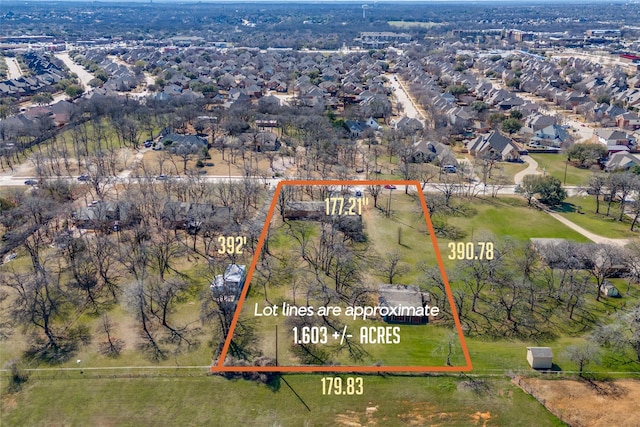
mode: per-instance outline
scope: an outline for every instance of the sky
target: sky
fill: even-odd
[[[382,1],[372,0],[368,1],[364,0],[152,0],[135,0],[131,1],[117,0],[29,0],[23,1],[0,0],[0,3],[7,2],[31,3],[52,2],[70,2],[101,3],[147,3],[151,2],[156,3],[314,3],[318,4],[325,3],[347,3],[370,4],[378,3],[391,4],[399,2],[408,3],[557,3],[632,3],[637,2],[632,0],[392,0]]]

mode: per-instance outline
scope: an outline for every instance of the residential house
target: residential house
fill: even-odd
[[[375,131],[379,129],[379,126],[376,120],[372,117],[371,117],[365,121],[357,120],[347,120],[345,123],[350,134],[351,138],[355,138],[359,137],[362,132],[369,128]]]
[[[121,201],[117,202],[98,201],[93,203],[87,207],[82,208],[73,213],[73,219],[77,227],[81,229],[87,229],[109,231],[116,231],[139,223],[141,218],[136,208],[130,203]]]
[[[233,213],[231,207],[216,206],[204,203],[174,202],[166,202],[163,209],[161,216],[162,223],[165,228],[172,229],[183,229],[191,231],[196,231],[201,229],[212,230],[221,230],[230,225],[233,221]]]
[[[564,144],[570,142],[571,139],[569,134],[564,127],[556,124],[545,127],[535,132],[534,136],[531,140],[540,144],[546,146],[560,147]]]
[[[388,323],[424,324],[429,322],[429,316],[425,316],[425,309],[431,301],[429,294],[420,290],[417,286],[400,285],[390,284],[384,284],[379,286],[378,297],[380,307],[390,308],[397,313],[383,316],[382,320]]]
[[[159,142],[165,145],[182,145],[180,144],[196,145],[197,144],[206,146],[208,141],[204,138],[197,135],[183,134],[169,133],[161,138]]]
[[[457,166],[457,161],[453,152],[447,145],[437,142],[432,142],[421,140],[414,143],[413,148],[413,152],[411,156],[411,162],[416,163],[432,162],[437,159],[440,164],[444,164]]]
[[[616,127],[627,130],[635,130],[640,129],[640,118],[636,113],[626,112],[617,116],[616,117]]]
[[[591,142],[604,144],[607,148],[610,154],[623,151],[629,151],[635,148],[637,143],[636,139],[631,135],[624,131],[615,128],[611,129],[602,128],[594,130]]]
[[[422,123],[418,119],[410,118],[405,116],[398,121],[395,125],[395,129],[404,131],[408,133],[414,133],[422,131],[424,127]]]
[[[556,118],[551,116],[545,115],[539,113],[535,113],[526,117],[523,129],[524,132],[533,133],[552,125],[556,124]]]
[[[618,152],[611,155],[605,165],[605,170],[609,171],[622,170],[627,170],[634,166],[640,165],[640,154],[634,154],[627,152],[621,151],[623,152]]]
[[[279,150],[281,146],[281,143],[278,137],[275,133],[267,131],[263,131],[259,132],[248,132],[241,135],[240,139],[245,147],[249,147],[256,152],[270,152]]]
[[[283,220],[300,220],[326,222],[333,223],[338,230],[342,232],[353,241],[362,242],[366,240],[363,232],[364,226],[361,215],[354,211],[355,215],[327,214],[325,202],[319,201],[290,201],[285,204],[283,216]]]
[[[244,286],[246,278],[246,265],[229,264],[222,275],[216,275],[210,285],[211,292],[216,299],[229,303],[234,303],[240,295]]]
[[[479,136],[469,141],[466,146],[470,154],[477,157],[486,155],[493,156],[505,161],[515,161],[520,159],[519,148],[510,138],[504,136],[499,132],[494,130],[488,134]]]

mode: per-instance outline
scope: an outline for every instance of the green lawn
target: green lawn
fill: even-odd
[[[503,169],[504,173],[504,177],[505,177],[508,183],[514,183],[514,178],[517,173],[527,168],[527,164],[523,163],[501,162],[498,166]],[[491,183],[491,179],[487,182]]]
[[[83,377],[79,375],[49,380],[33,380],[17,395],[5,396],[2,402],[2,426],[95,425],[141,426],[320,426],[377,425],[388,427],[414,425],[483,425],[479,414],[489,418],[486,425],[505,426],[563,426],[561,422],[534,399],[505,379],[484,380],[479,390],[473,391],[467,378],[439,377],[363,376],[363,395],[322,395],[321,375],[285,375],[273,388],[242,380],[228,380],[218,377],[119,378],[115,379]]]
[[[571,230],[545,213],[527,205],[526,201],[520,197],[502,197],[494,198],[487,197],[483,199],[477,198],[470,202],[471,206],[477,210],[477,214],[470,218],[457,217],[449,218],[449,222],[469,232],[468,240],[487,232],[502,237],[508,236],[520,240],[526,240],[532,238],[564,238],[581,242],[589,241],[585,237]],[[444,243],[439,243],[442,251]]]
[[[557,178],[564,184],[571,186],[578,186],[585,185],[592,173],[590,170],[577,168],[570,164],[565,164],[566,158],[563,154],[544,153],[546,154],[530,154],[531,157],[538,162],[538,171],[544,171],[547,175],[551,175]],[[567,170],[566,177],[566,183],[565,180],[565,165]]]
[[[595,196],[576,196],[567,198],[563,204],[555,210],[560,213],[568,219],[587,230],[599,235],[610,238],[630,238],[638,236],[638,232],[631,232],[630,227],[631,219],[627,217],[620,221],[617,220],[620,211],[617,204],[613,204],[611,209],[610,216],[606,217],[607,206],[607,202],[600,201],[600,214],[595,213],[596,207]]]

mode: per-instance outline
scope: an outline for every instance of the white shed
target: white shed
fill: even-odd
[[[552,369],[552,364],[553,354],[550,347],[527,347],[527,360],[530,365],[533,369]]]

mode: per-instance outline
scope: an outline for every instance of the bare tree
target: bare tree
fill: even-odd
[[[402,255],[399,251],[396,251],[388,253],[383,257],[378,264],[378,271],[380,276],[385,278],[389,284],[393,284],[394,279],[398,276],[404,275],[411,271],[411,269],[409,265],[401,261]]]
[[[101,322],[97,332],[104,333],[105,340],[99,344],[100,351],[101,353],[110,357],[118,357],[125,345],[124,340],[113,336],[116,326],[109,318],[105,312],[101,318]]]

